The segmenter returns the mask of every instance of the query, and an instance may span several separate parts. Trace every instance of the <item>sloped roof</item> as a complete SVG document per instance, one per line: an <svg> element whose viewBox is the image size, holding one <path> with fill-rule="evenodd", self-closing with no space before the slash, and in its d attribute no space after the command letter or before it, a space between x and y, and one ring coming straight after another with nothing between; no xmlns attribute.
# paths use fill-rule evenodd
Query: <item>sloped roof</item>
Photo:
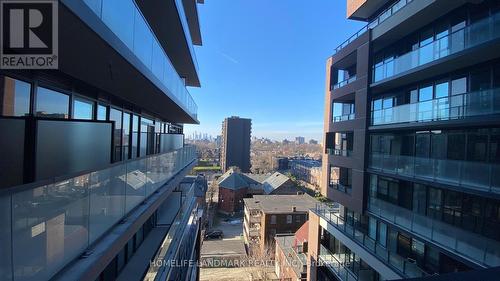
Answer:
<svg viewBox="0 0 500 281"><path fill-rule="evenodd" d="M275 172L264 181L263 184L264 191L266 194L270 194L270 193L284 184L289 180L291 179L287 177L287 176L281 173L277 172Z"/></svg>
<svg viewBox="0 0 500 281"><path fill-rule="evenodd" d="M309 229L308 224L309 226L309 221L306 221L295 233L295 245L299 245L303 243L304 241L308 241L308 236L309 232L308 231Z"/></svg>
<svg viewBox="0 0 500 281"><path fill-rule="evenodd" d="M270 173L264 174L259 174L246 173L242 174L244 175L257 184L261 184L271 175Z"/></svg>
<svg viewBox="0 0 500 281"><path fill-rule="evenodd" d="M220 177L218 183L219 187L222 187L228 189L234 190L238 190L244 188L249 187L249 183L247 179L239 173L234 171L235 170L231 169L224 174Z"/></svg>

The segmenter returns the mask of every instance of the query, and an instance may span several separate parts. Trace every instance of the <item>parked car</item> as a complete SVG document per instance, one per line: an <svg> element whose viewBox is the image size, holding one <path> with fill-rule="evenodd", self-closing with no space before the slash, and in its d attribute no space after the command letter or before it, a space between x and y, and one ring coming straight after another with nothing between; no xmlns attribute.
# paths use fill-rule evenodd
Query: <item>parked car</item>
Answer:
<svg viewBox="0 0 500 281"><path fill-rule="evenodd" d="M209 230L205 235L205 239L222 239L223 237L223 232L220 230Z"/></svg>

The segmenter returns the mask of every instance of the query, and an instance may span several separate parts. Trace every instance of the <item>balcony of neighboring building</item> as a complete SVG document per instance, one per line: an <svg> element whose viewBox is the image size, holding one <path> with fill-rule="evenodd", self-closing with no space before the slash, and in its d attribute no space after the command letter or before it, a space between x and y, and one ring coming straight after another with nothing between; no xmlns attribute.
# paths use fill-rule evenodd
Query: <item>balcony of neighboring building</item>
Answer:
<svg viewBox="0 0 500 281"><path fill-rule="evenodd" d="M486 8L482 10L467 14L466 9L461 13L449 15L441 21L417 31L401 39L392 46L383 48L379 51L375 51L375 57L372 69L372 87L376 93L393 88L435 76L450 71L493 59L499 56L497 51L500 41L500 13L495 9Z"/></svg>
<svg viewBox="0 0 500 281"><path fill-rule="evenodd" d="M347 121L356 119L355 118L355 106L354 101L339 101L335 100L333 103L332 116L332 120L334 123Z"/></svg>
<svg viewBox="0 0 500 281"><path fill-rule="evenodd" d="M337 249L332 250L330 249L322 243L319 250L318 259L322 265L331 271L339 280L346 281L377 281L379 277L378 273L357 256L348 248L344 246L341 242L336 242Z"/></svg>
<svg viewBox="0 0 500 281"><path fill-rule="evenodd" d="M332 91L337 99L345 94L343 93L350 90L344 90L349 89L353 87L353 85L349 85L355 83L357 80L357 62L356 64L357 56L357 51L353 51L352 53L345 57L337 61L334 61L331 68L330 87L330 91Z"/></svg>
<svg viewBox="0 0 500 281"><path fill-rule="evenodd" d="M330 132L326 133L326 145L325 150L328 155L338 156L343 157L351 157L353 154L353 150L354 134L351 130L346 132Z"/></svg>
<svg viewBox="0 0 500 281"><path fill-rule="evenodd" d="M460 258L477 267L491 267L500 266L500 238L499 233L500 223L496 215L500 200L459 191L455 191L422 184L375 175L371 175L370 192L368 203L368 212L373 215L416 236L421 240L434 245Z"/></svg>
<svg viewBox="0 0 500 281"><path fill-rule="evenodd" d="M168 51L158 35L152 28L135 1L95 0L76 1L62 0L60 6L59 29L60 71L136 105L173 122L182 123L198 123L197 116L197 106L185 85L199 86L199 82L192 82L189 75L180 72L172 60L181 58L182 54ZM184 35L168 43L173 48L181 48ZM79 34L81 40L76 44L74 40L74 34ZM165 4L172 1L160 1ZM93 62L90 69L89 62Z"/></svg>
<svg viewBox="0 0 500 281"><path fill-rule="evenodd" d="M497 176L500 172L500 168L497 148L499 139L499 128L479 128L466 130L454 129L446 129L430 131L420 131L416 132L408 131L389 133L371 134L370 157L368 165L369 170L379 173L436 184L455 189L463 189L473 193L489 194L489 196L498 196L500 192L500 181Z"/></svg>
<svg viewBox="0 0 500 281"><path fill-rule="evenodd" d="M343 193L345 193L349 195L352 194L352 168L348 168L330 165L328 178L328 184L329 188L331 188Z"/></svg>
<svg viewBox="0 0 500 281"><path fill-rule="evenodd" d="M498 118L500 111L500 61L493 61L466 69L456 70L452 73L424 83L415 84L373 97L371 104L371 129L404 127L411 126L431 126L436 124L443 125L460 122L479 123L483 124L489 119L493 120Z"/></svg>
<svg viewBox="0 0 500 281"><path fill-rule="evenodd" d="M417 266L414 262L408 260L387 248L381 246L372 238L356 227L346 221L346 217L342 215L338 206L318 203L317 207L312 211L320 217L320 225L329 235L333 237L341 243L360 259L364 261L366 265L374 269L385 279L396 279L427 276L428 274ZM333 266L335 273L352 277L353 272L345 272L345 269L338 269L338 265L343 265L343 258L333 255L330 250L322 253L320 249L320 259L323 258L324 262Z"/></svg>

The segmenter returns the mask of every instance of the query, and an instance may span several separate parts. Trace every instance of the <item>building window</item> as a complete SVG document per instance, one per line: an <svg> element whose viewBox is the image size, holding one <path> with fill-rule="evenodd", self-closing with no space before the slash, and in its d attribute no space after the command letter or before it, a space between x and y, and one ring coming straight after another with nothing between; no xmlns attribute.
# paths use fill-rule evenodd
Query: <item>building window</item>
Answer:
<svg viewBox="0 0 500 281"><path fill-rule="evenodd" d="M37 116L53 118L62 118L67 119L69 116L69 96L65 94L41 87L37 87L36 106L36 114Z"/></svg>
<svg viewBox="0 0 500 281"><path fill-rule="evenodd" d="M93 113L94 105L92 101L87 100L79 98L75 98L73 104L73 118L75 119L92 120L93 118Z"/></svg>
<svg viewBox="0 0 500 281"><path fill-rule="evenodd" d="M138 155L138 147L139 127L139 116L135 115L133 115L132 120L132 136L131 147L132 145L131 154L131 158L136 158Z"/></svg>
<svg viewBox="0 0 500 281"><path fill-rule="evenodd" d="M130 145L129 146L130 135L131 127L130 129L131 124L130 120L132 116L128 113L123 113L123 140L122 145L123 149L123 159L130 159L129 155Z"/></svg>
<svg viewBox="0 0 500 281"><path fill-rule="evenodd" d="M149 155L154 153L154 123L152 120L142 117L141 118L140 124L141 122L140 129L140 156L142 156Z"/></svg>
<svg viewBox="0 0 500 281"><path fill-rule="evenodd" d="M295 221L298 223L302 222L301 221L301 215L295 215Z"/></svg>
<svg viewBox="0 0 500 281"><path fill-rule="evenodd" d="M292 215L287 215L286 220L286 222L287 224L291 224L293 222L293 218Z"/></svg>
<svg viewBox="0 0 500 281"><path fill-rule="evenodd" d="M277 215L271 215L270 222L270 224L276 224L277 217L275 216Z"/></svg>
<svg viewBox="0 0 500 281"><path fill-rule="evenodd" d="M114 122L113 146L113 160L114 162L121 161L122 151L121 143L122 139L122 112L116 109L112 108L110 110L110 116L109 120Z"/></svg>
<svg viewBox="0 0 500 281"><path fill-rule="evenodd" d="M103 105L99 104L97 107L97 120L102 121L106 121L107 119L107 107Z"/></svg>
<svg viewBox="0 0 500 281"><path fill-rule="evenodd" d="M5 76L4 83L4 87L1 99L2 103L1 113L5 116L24 116L29 115L30 111L31 84L25 82L6 77Z"/></svg>

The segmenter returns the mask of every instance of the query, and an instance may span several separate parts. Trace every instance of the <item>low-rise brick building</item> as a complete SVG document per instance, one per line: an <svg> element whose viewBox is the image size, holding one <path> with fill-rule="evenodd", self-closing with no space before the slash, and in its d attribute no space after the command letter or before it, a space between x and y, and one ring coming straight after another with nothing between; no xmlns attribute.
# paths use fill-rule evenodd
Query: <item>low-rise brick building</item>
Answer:
<svg viewBox="0 0 500 281"><path fill-rule="evenodd" d="M298 195L256 195L252 198L247 198L243 199L245 206L245 212L243 228L243 233L246 244L250 252L254 254L257 249L260 253L274 252L269 250L274 248L274 239L277 234L294 234L308 219L308 211L315 207L317 200L306 194Z"/></svg>
<svg viewBox="0 0 500 281"><path fill-rule="evenodd" d="M284 235L277 235L275 238L275 272L279 280L302 281L307 281L307 263L308 241L308 222L305 222L294 234Z"/></svg>

